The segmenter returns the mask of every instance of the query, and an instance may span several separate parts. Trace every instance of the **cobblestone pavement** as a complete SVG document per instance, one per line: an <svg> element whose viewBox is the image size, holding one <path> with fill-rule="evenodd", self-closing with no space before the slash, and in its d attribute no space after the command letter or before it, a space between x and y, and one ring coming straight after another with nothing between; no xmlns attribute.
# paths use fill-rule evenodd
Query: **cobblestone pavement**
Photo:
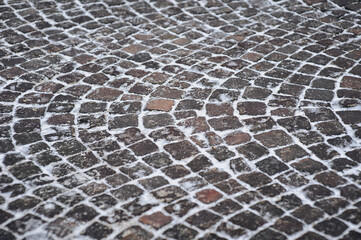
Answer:
<svg viewBox="0 0 361 240"><path fill-rule="evenodd" d="M203 239L303 239L361 239L361 26L361 2L357 0L251 0L247 1L217 0L192 1L188 0L27 0L2 0L0 7L0 239Z"/></svg>

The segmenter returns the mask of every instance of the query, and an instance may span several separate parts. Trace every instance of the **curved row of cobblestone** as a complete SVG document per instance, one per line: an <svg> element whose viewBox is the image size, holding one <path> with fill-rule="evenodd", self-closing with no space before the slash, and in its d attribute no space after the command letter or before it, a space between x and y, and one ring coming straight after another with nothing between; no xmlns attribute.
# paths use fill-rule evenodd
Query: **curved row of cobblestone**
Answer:
<svg viewBox="0 0 361 240"><path fill-rule="evenodd" d="M149 0L145 1L123 0L3 0L0 8L0 239L253 239L360 239L361 201L360 169L361 157L361 3L357 0L255 0L243 1L221 0Z"/></svg>

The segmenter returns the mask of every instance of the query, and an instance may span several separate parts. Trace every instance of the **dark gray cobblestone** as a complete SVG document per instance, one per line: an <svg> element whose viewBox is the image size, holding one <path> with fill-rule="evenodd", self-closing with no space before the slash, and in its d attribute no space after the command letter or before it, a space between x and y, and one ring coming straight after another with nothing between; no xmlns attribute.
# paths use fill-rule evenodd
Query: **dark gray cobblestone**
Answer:
<svg viewBox="0 0 361 240"><path fill-rule="evenodd" d="M5 0L0 2L0 239L254 239L361 239L360 223L361 219L361 2L357 0L143 0Z"/></svg>

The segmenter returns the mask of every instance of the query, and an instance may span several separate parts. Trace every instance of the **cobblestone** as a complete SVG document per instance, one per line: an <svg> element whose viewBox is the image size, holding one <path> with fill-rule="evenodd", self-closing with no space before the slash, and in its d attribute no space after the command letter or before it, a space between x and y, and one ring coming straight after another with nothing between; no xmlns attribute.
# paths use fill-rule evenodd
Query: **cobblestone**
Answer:
<svg viewBox="0 0 361 240"><path fill-rule="evenodd" d="M360 42L361 6L358 0L239 0L170 1L152 0L101 0L30 0L26 1L4 0L0 7L0 239L253 239L360 239L360 203L361 193L359 165L361 161L361 57Z"/></svg>

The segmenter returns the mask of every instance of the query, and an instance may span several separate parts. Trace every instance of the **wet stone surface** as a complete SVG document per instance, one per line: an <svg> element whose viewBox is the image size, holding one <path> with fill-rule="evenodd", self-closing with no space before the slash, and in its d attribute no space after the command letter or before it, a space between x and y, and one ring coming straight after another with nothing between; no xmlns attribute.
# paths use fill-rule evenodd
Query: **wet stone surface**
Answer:
<svg viewBox="0 0 361 240"><path fill-rule="evenodd" d="M360 239L361 171L361 4L356 0L206 0L202 1L180 0L58 0L0 0L0 239L208 239Z"/></svg>

